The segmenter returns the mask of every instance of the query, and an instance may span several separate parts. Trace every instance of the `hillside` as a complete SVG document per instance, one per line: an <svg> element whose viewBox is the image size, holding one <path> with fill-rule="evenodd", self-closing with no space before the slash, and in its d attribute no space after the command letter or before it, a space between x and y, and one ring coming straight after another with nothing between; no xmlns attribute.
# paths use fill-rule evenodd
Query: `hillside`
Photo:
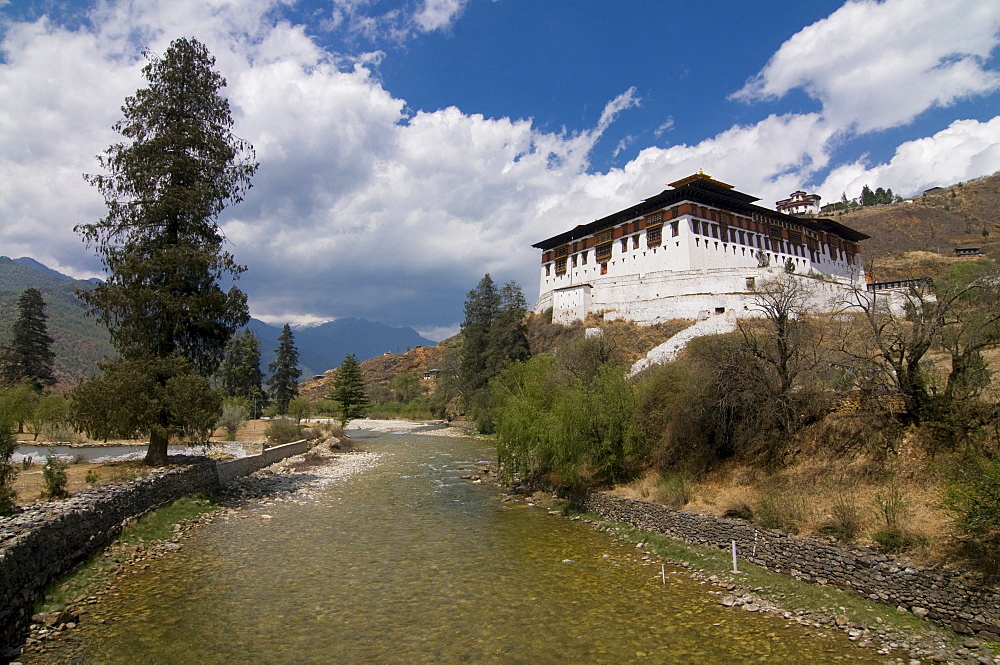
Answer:
<svg viewBox="0 0 1000 665"><path fill-rule="evenodd" d="M16 315L16 302L26 288L36 288L41 292L47 306L49 332L54 337L55 369L61 385L68 386L95 372L99 361L106 356L115 355L106 331L94 317L87 317L85 307L75 294L77 289L92 289L96 280L80 281L59 273L28 257L13 259L0 256L0 345L10 339L10 328ZM300 367L306 377L337 367L346 354L353 353L361 360L379 356L386 352L397 352L420 346L433 346L434 342L421 337L413 328L392 326L363 319L343 318L315 327L294 330L295 340L300 353ZM261 340L262 370L266 372L268 364L273 361L281 329L252 318L248 326Z"/></svg>
<svg viewBox="0 0 1000 665"><path fill-rule="evenodd" d="M910 202L868 207L836 215L837 221L872 236L862 243L862 251L866 265L873 261L877 270L880 265L891 265L907 252L933 253L949 259L955 257L955 247L981 247L984 254L1000 247L1000 173L913 197ZM933 264L933 257L922 256ZM884 278L876 273L877 280Z"/></svg>
<svg viewBox="0 0 1000 665"><path fill-rule="evenodd" d="M436 346L425 346L412 349L402 353L388 353L364 360L360 364L366 387L370 393L374 387L388 388L389 382L393 377L406 372L414 372L421 375L428 370L441 368L451 340L447 340ZM300 394L315 402L325 399L331 388L337 372L335 368L326 371L323 375L311 377L299 385Z"/></svg>
<svg viewBox="0 0 1000 665"><path fill-rule="evenodd" d="M55 353L54 370L60 385L69 386L95 371L98 363L102 358L113 353L106 331L94 317L87 316L84 304L76 297L75 290L92 288L93 282L76 280L51 270L29 259L12 259L0 256L0 344L10 340L10 330L17 314L16 306L21 293L28 288L36 288L41 292L46 305L49 332L54 340L53 349Z"/></svg>

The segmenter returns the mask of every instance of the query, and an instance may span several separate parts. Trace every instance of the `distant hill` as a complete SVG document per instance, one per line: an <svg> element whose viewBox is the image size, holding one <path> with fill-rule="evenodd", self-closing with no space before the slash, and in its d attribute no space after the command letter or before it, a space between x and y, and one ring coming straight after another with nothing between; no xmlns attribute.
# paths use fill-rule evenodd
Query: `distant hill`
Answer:
<svg viewBox="0 0 1000 665"><path fill-rule="evenodd" d="M300 354L300 366L303 370L303 380L339 366L345 355L353 353L360 362L387 353L401 353L413 348L425 346L436 346L435 342L422 337L410 327L394 327L360 318L344 318L313 327L293 329L296 346ZM261 341L262 369L266 372L267 365L274 361L277 339L281 332L281 326L272 326L253 318L248 326Z"/></svg>
<svg viewBox="0 0 1000 665"><path fill-rule="evenodd" d="M414 372L422 376L429 369L441 369L449 346L456 342L453 338L436 345L425 346L398 353L386 353L367 359L360 363L366 389L370 391L376 387L388 388L391 379L404 372ZM310 375L299 385L300 393L315 402L325 399L333 385L337 371L335 367L320 375Z"/></svg>
<svg viewBox="0 0 1000 665"><path fill-rule="evenodd" d="M114 353L105 330L94 317L87 316L84 305L76 296L76 290L93 288L93 281L76 280L48 268L34 260L26 257L15 259L0 256L0 343L9 343L11 327L17 315L17 301L25 289L35 288L40 291L45 302L49 334L54 338L53 349L56 355L54 362L55 373L61 385L71 385L95 371L99 360Z"/></svg>
<svg viewBox="0 0 1000 665"><path fill-rule="evenodd" d="M87 316L84 305L75 295L76 289L92 289L97 280L81 281L59 273L28 257L13 259L0 256L0 345L10 340L10 328L16 316L16 303L22 292L32 287L40 290L47 306L49 332L54 337L55 370L61 384L70 385L95 372L99 361L106 356L115 355L106 331L94 317ZM345 318L314 327L294 330L296 346L299 350L304 379L338 366L346 354L354 353L360 361L390 352L399 353L411 348L436 345L408 327L392 327L382 323L353 318ZM273 361L281 328L252 318L248 326L261 339L262 371L266 372L268 364Z"/></svg>
<svg viewBox="0 0 1000 665"><path fill-rule="evenodd" d="M835 216L837 221L872 236L862 243L862 254L866 263L873 260L878 264L884 259L908 252L932 252L945 257L954 257L956 247L981 247L984 254L1000 247L1000 173L966 182L935 189L914 197L908 202L868 207Z"/></svg>

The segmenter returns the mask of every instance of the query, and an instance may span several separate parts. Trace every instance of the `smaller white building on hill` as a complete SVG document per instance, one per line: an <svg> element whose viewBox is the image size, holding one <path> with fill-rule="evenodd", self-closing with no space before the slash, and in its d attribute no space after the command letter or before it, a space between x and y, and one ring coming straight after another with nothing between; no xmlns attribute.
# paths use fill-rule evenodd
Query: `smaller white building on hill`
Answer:
<svg viewBox="0 0 1000 665"><path fill-rule="evenodd" d="M539 313L551 307L554 322L568 323L592 313L603 313L605 317L649 324L676 318L694 319L723 314L736 317L755 315L752 305L755 287L775 273L788 273L809 279L817 308L847 297L857 285L864 289L865 280L858 243L869 236L831 220L797 217L755 205L759 199L701 173L674 182L663 192L629 208L579 226L533 245L542 251L539 298L534 309Z"/></svg>

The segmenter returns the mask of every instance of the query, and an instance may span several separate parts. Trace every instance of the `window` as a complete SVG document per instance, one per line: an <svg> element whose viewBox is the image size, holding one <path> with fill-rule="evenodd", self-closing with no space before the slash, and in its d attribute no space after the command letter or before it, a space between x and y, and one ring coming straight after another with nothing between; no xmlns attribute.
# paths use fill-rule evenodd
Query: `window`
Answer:
<svg viewBox="0 0 1000 665"><path fill-rule="evenodd" d="M648 248L661 245L662 241L662 226L658 226L654 228L647 228L646 243Z"/></svg>
<svg viewBox="0 0 1000 665"><path fill-rule="evenodd" d="M599 232L595 234L595 244L600 245L606 243L610 243L612 239L613 230L609 228Z"/></svg>
<svg viewBox="0 0 1000 665"><path fill-rule="evenodd" d="M623 237L620 242L621 244L621 250L623 253L627 251L628 247L628 239Z"/></svg>
<svg viewBox="0 0 1000 665"><path fill-rule="evenodd" d="M546 276L550 276L551 268L551 264L546 264L545 267L545 274Z"/></svg>
<svg viewBox="0 0 1000 665"><path fill-rule="evenodd" d="M753 291L755 288L755 277L747 277L745 281L746 283L746 289L749 291Z"/></svg>
<svg viewBox="0 0 1000 665"><path fill-rule="evenodd" d="M601 265L601 269L600 274L605 275L603 274L607 274L608 269L607 266L607 262L602 262Z"/></svg>
<svg viewBox="0 0 1000 665"><path fill-rule="evenodd" d="M572 267L577 267L577 255L574 254L572 257Z"/></svg>
<svg viewBox="0 0 1000 665"><path fill-rule="evenodd" d="M582 264L585 265L587 264L588 256L589 251L585 251L581 254L582 258Z"/></svg>
<svg viewBox="0 0 1000 665"><path fill-rule="evenodd" d="M563 258L567 256L568 252L568 246L564 245L559 247L554 250L554 254L555 258Z"/></svg>
<svg viewBox="0 0 1000 665"><path fill-rule="evenodd" d="M555 264L556 266L556 275L564 275L566 272L566 267L567 261L565 257L556 260Z"/></svg>
<svg viewBox="0 0 1000 665"><path fill-rule="evenodd" d="M657 212L650 215L646 217L646 227L650 226L660 224L662 223L663 217L662 212Z"/></svg>
<svg viewBox="0 0 1000 665"><path fill-rule="evenodd" d="M597 246L595 250L595 259L599 262L603 262L611 258L612 250L612 243L608 241L608 243Z"/></svg>
<svg viewBox="0 0 1000 665"><path fill-rule="evenodd" d="M679 234L679 223L677 222L673 222L670 224L671 230L671 237L677 237Z"/></svg>

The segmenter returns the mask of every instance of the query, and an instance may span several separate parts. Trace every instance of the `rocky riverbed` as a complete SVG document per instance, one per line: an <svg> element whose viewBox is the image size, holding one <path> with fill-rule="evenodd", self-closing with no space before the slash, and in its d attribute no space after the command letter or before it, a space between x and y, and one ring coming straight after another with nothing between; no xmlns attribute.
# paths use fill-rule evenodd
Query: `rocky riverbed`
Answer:
<svg viewBox="0 0 1000 665"><path fill-rule="evenodd" d="M102 599L118 595L116 581L119 576L150 567L155 560L181 550L194 530L217 520L244 519L271 519L265 510L279 502L309 503L324 488L378 465L379 455L363 452L339 453L330 449L338 440L328 440L320 443L307 453L288 458L231 483L221 495L218 508L202 515L196 519L173 525L173 536L165 541L149 545L140 544L124 547L114 543L102 553L111 575L65 605L52 607L46 612L33 615L29 633L21 647L9 650L0 656L0 662L26 663L49 663L46 653L57 647L62 658L73 649L73 633L80 623L88 620ZM96 621L103 623L108 620L103 618Z"/></svg>

